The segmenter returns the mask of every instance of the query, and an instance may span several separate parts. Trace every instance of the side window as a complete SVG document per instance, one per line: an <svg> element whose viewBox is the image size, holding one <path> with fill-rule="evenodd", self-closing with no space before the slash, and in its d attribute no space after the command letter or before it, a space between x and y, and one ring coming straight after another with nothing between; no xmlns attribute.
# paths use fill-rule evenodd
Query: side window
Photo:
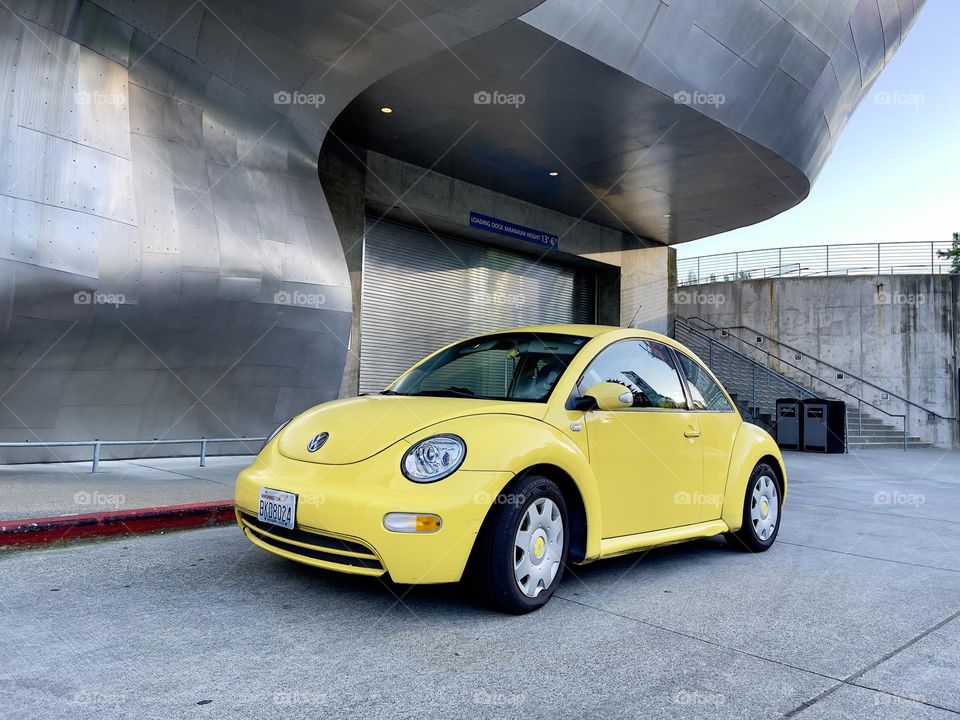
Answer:
<svg viewBox="0 0 960 720"><path fill-rule="evenodd" d="M704 368L681 352L678 352L681 367L687 380L694 408L698 410L704 410L726 412L733 411L723 392L716 382L711 378Z"/></svg>
<svg viewBox="0 0 960 720"><path fill-rule="evenodd" d="M659 343L641 340L629 340L616 343L600 353L588 367L578 385L578 391L583 395L593 385L600 382L614 382L622 385L630 391L633 397L633 408L687 409L682 383L669 348Z"/></svg>

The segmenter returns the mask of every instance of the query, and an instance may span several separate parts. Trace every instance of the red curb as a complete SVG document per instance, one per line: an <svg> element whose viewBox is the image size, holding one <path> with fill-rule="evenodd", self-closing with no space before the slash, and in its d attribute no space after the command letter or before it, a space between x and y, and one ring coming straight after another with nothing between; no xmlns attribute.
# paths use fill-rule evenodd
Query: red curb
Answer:
<svg viewBox="0 0 960 720"><path fill-rule="evenodd" d="M0 547L42 545L60 541L94 537L105 537L120 534L136 534L166 530L216 526L235 522L233 502L212 501L203 503L166 506L112 512L27 519L0 520Z"/></svg>

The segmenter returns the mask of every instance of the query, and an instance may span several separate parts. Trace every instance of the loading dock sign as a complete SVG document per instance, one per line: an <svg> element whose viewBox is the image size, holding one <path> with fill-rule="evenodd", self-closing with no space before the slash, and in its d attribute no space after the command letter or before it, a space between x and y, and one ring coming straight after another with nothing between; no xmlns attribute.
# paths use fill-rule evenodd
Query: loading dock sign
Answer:
<svg viewBox="0 0 960 720"><path fill-rule="evenodd" d="M557 235L515 224L507 221L471 211L469 217L469 226L503 236L537 244L552 249L557 249L559 239Z"/></svg>

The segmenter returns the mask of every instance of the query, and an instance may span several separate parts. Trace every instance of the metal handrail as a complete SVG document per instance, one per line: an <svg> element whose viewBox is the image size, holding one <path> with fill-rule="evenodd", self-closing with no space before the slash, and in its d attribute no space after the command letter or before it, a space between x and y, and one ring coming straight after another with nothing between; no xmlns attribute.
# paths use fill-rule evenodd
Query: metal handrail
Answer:
<svg viewBox="0 0 960 720"><path fill-rule="evenodd" d="M686 326L687 330L695 334L700 336L712 344L716 344L728 351L740 357L749 363L774 376L801 392L818 397L816 393L785 376L772 370L767 366L744 354L727 346L685 322L684 318L677 318L677 321Z"/></svg>
<svg viewBox="0 0 960 720"><path fill-rule="evenodd" d="M806 375L813 381L819 382L857 401L862 431L862 405L868 406L891 418L900 418L903 426L903 446L905 451L908 446L908 431L906 414L892 413L828 381L786 361L781 360L784 364L794 368ZM675 321L688 331L705 338L710 344L714 343L760 367L767 372L772 373L805 392L817 396L813 391L772 370L766 365L716 340L692 325L682 318L677 317ZM745 344L750 344L736 336L729 336ZM769 356L773 355L767 351L760 349Z"/></svg>
<svg viewBox="0 0 960 720"><path fill-rule="evenodd" d="M683 319L687 321L696 320L710 326L711 329L724 331L728 332L733 329L742 329L775 343L793 352L801 354L819 364L838 372L856 381L869 386L902 402L937 418L948 421L956 421L956 417L942 415L876 384L808 353L754 328L744 325L721 327L699 316L693 316ZM752 345L747 341L733 334L732 337L758 350L764 350ZM785 360L778 355L767 353L782 363L790 365L789 361Z"/></svg>
<svg viewBox="0 0 960 720"><path fill-rule="evenodd" d="M267 437L208 438L207 438L175 439L129 440L101 440L39 441L0 442L0 448L49 447L93 447L93 453L91 473L96 473L99 467L101 447L106 446L165 445L194 444L200 444L199 467L205 467L206 463L207 445L213 443L248 442L265 442Z"/></svg>
<svg viewBox="0 0 960 720"><path fill-rule="evenodd" d="M951 260L940 256L939 252L952 248L951 240L800 246L791 246L705 255L679 259L677 263L678 286L719 281L731 281L790 276L794 277L869 274L947 274L953 272Z"/></svg>

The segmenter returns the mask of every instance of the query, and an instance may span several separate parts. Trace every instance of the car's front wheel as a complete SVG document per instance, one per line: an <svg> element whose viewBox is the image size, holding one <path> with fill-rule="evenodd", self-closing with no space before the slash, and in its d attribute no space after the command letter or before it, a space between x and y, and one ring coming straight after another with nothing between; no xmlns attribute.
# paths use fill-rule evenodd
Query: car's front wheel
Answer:
<svg viewBox="0 0 960 720"><path fill-rule="evenodd" d="M543 606L553 594L561 578L568 554L569 540L567 508L559 488L547 477L530 475L521 478L498 497L478 537L471 564L471 582L487 603L502 611L517 614L529 612Z"/></svg>
<svg viewBox="0 0 960 720"><path fill-rule="evenodd" d="M762 552L770 548L774 542L779 531L781 511L781 493L778 474L767 463L760 463L754 468L747 486L744 501L742 524L741 529L726 536L728 541L733 548L753 552Z"/></svg>

